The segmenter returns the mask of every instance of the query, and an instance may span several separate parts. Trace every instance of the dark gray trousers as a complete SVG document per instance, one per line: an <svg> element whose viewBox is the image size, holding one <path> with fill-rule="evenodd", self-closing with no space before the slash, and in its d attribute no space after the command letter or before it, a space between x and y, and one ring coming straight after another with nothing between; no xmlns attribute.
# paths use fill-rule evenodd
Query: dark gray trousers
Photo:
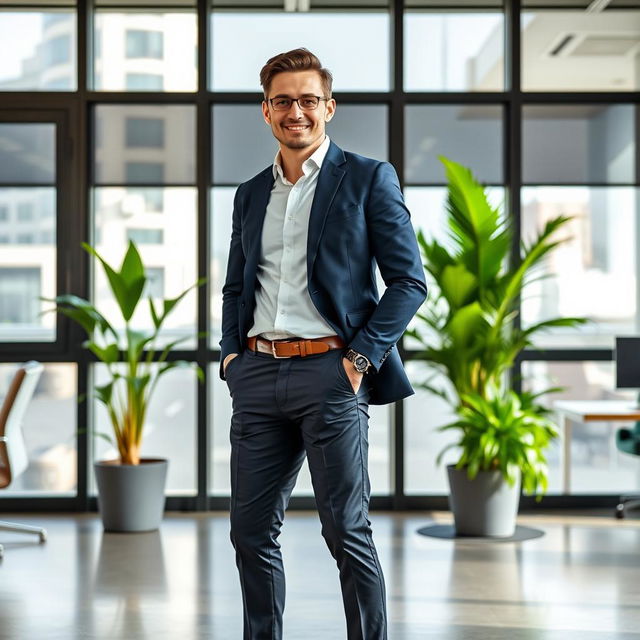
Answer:
<svg viewBox="0 0 640 640"><path fill-rule="evenodd" d="M387 633L384 579L373 541L368 511L370 488L368 473L368 391L366 377L356 395L342 364L342 350L301 358L275 359L269 355L246 350L227 365L226 377L233 400L231 431L231 540L235 549L242 591L244 614L244 640L281 640L283 636L282 620L285 601L285 576L278 539L291 493L303 461L307 457L324 538L338 566L347 625L347 640L387 640Z"/></svg>

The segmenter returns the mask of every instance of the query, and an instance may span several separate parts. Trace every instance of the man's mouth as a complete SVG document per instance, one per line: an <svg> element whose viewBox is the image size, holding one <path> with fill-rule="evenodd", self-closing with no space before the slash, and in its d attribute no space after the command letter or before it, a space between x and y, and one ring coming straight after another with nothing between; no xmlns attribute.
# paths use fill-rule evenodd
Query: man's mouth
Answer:
<svg viewBox="0 0 640 640"><path fill-rule="evenodd" d="M309 128L310 125L284 125L284 128L289 130L292 131L302 131L308 128Z"/></svg>

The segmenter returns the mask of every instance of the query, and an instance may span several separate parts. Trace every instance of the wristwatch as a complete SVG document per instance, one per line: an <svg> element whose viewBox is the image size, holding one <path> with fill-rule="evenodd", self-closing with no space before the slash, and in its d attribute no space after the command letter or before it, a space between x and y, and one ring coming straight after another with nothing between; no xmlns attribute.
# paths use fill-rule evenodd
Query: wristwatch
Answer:
<svg viewBox="0 0 640 640"><path fill-rule="evenodd" d="M362 373L367 373L371 365L369 359L365 356L349 348L345 351L344 357L352 362L357 372Z"/></svg>

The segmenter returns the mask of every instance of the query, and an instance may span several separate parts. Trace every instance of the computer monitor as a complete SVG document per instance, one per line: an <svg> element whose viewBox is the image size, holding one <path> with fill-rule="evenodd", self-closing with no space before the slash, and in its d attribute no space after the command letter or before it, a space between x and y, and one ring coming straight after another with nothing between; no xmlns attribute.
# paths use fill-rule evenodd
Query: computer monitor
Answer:
<svg viewBox="0 0 640 640"><path fill-rule="evenodd" d="M616 337L615 351L616 373L616 388L632 388L640 390L640 337Z"/></svg>

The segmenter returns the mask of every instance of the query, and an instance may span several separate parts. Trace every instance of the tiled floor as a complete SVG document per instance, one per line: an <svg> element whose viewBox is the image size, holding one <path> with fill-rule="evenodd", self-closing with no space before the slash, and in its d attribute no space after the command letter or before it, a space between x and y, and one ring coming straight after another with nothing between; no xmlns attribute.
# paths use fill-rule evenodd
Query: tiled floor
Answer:
<svg viewBox="0 0 640 640"><path fill-rule="evenodd" d="M421 536L415 532L426 524L449 522L449 514L411 512L399 514L373 513L374 536L387 581L390 640L446 639L451 640L577 640L640 639L640 519L617 521L609 515L560 517L538 515L520 517L520 524L545 530L544 537L519 543L452 541ZM0 567L0 639L5 640L68 640L97 638L112 640L202 640L242 640L240 593L225 513L206 514L167 514L160 532L141 534L105 534L96 515L1 516L5 519L46 526L50 537L44 546L20 534L0 532L0 541L6 548ZM317 516L309 512L289 512L281 540L288 580L288 596L285 617L285 640L344 640L346 636L337 571L320 534Z"/></svg>

